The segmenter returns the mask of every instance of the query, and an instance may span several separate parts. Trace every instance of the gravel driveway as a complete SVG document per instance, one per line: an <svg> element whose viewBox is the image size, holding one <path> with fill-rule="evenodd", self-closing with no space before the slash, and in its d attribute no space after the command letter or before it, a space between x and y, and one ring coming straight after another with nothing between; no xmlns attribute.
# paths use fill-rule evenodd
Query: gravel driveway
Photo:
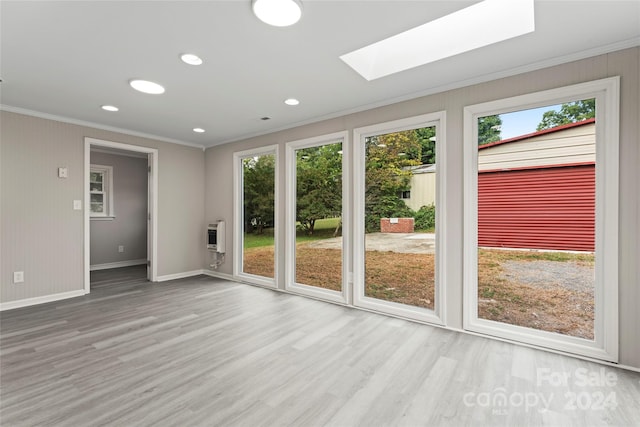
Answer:
<svg viewBox="0 0 640 427"><path fill-rule="evenodd" d="M576 262L570 261L565 262L549 261L516 261L508 260L501 264L503 271L502 278L543 289L551 289L558 286L571 290L585 292L593 294L594 290L595 276L595 271L593 267Z"/></svg>
<svg viewBox="0 0 640 427"><path fill-rule="evenodd" d="M435 252L435 234L429 233L367 233L365 239L367 251L377 251L388 252L426 254ZM324 239L307 243L308 247L323 249L340 249L342 244L342 237Z"/></svg>

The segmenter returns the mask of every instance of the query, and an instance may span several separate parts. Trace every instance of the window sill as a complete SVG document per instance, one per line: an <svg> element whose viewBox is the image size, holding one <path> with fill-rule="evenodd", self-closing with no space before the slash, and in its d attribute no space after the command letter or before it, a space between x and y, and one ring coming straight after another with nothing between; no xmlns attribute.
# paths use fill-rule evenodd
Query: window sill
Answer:
<svg viewBox="0 0 640 427"><path fill-rule="evenodd" d="M111 221L115 219L115 216L92 216L91 215L90 220L107 221Z"/></svg>

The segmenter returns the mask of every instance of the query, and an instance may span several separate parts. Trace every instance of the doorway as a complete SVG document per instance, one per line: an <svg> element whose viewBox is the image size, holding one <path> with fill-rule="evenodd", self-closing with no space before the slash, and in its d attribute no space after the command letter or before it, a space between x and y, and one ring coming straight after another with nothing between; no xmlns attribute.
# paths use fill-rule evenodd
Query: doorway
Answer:
<svg viewBox="0 0 640 427"><path fill-rule="evenodd" d="M92 279L108 284L112 280L122 280L122 273L134 280L155 281L157 276L157 150L149 148L89 138L85 138L85 185L84 272L85 293L90 293ZM131 179L124 180L126 184L120 187L113 182L123 182L122 176L114 177L115 173L131 173ZM138 220L134 221L127 219L116 225L116 220L123 217L127 212ZM116 194L125 187L129 187L126 194ZM115 229L122 231L119 241ZM113 167L114 162L120 167Z"/></svg>

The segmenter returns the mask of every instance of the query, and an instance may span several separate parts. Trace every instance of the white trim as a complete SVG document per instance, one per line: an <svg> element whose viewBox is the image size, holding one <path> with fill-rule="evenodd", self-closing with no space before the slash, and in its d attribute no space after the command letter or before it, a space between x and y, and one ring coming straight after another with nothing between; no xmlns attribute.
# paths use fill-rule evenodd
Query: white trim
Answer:
<svg viewBox="0 0 640 427"><path fill-rule="evenodd" d="M91 216L90 219L92 221L111 221L115 220L116 216L114 215L110 216Z"/></svg>
<svg viewBox="0 0 640 427"><path fill-rule="evenodd" d="M103 148L95 148L95 147L91 149L92 154L93 153L100 153L104 154L121 156L135 158L140 158L145 159L148 157L142 153L129 152L123 151L119 151L111 150Z"/></svg>
<svg viewBox="0 0 640 427"><path fill-rule="evenodd" d="M205 146L193 143L141 132L101 124L93 122L85 121L67 117L12 106L4 104L0 104L0 110L50 120L103 130L114 132L122 134L160 141L197 148L204 150Z"/></svg>
<svg viewBox="0 0 640 427"><path fill-rule="evenodd" d="M348 268L349 264L349 225L350 211L348 203L349 180L345 172L346 167L349 163L348 144L349 134L347 130L333 133L289 142L286 143L285 170L286 177L285 204L286 208L285 219L286 228L285 233L285 289L297 293L344 304L350 299L349 274ZM295 266L296 254L296 222L297 177L296 150L320 146L337 143L342 143L342 230L343 234L342 245L342 291L337 291L320 288L296 282Z"/></svg>
<svg viewBox="0 0 640 427"><path fill-rule="evenodd" d="M464 227L463 274L464 292L463 301L463 327L467 330L604 360L618 362L618 216L619 192L618 188L619 100L619 76L598 80L464 107ZM597 119L596 131L596 261L594 341L478 318L477 305L477 200L478 151L477 146L477 117L553 105L587 98L596 98Z"/></svg>
<svg viewBox="0 0 640 427"><path fill-rule="evenodd" d="M202 269L202 274L208 276L220 279L231 281L231 282L242 283L240 280L232 275L226 273L222 273L218 271L214 271L206 269L204 269L203 271Z"/></svg>
<svg viewBox="0 0 640 427"><path fill-rule="evenodd" d="M92 164L90 166L90 173L94 173L94 172L102 174L103 179L101 192L104 196L103 201L103 213L98 213L90 212L91 218L110 219L115 219L115 202L114 204L115 194L113 183L113 167L108 165Z"/></svg>
<svg viewBox="0 0 640 427"><path fill-rule="evenodd" d="M192 277L204 274L204 270L193 270L191 271L183 272L165 275L157 276L155 282L162 282L180 279Z"/></svg>
<svg viewBox="0 0 640 427"><path fill-rule="evenodd" d="M150 201L149 206L149 212L151 219L151 233L148 233L148 245L151 249L147 255L151 264L150 269L150 273L148 279L153 282L157 281L158 239L158 149L121 143L97 139L89 137L85 137L84 158L84 223L84 286L86 294L90 292L90 205L89 190L90 156L92 147L96 146L113 148L121 150L145 153L148 155L151 166L151 170L148 178L150 186L148 197Z"/></svg>
<svg viewBox="0 0 640 427"><path fill-rule="evenodd" d="M354 167L353 174L354 202L353 257L353 305L414 320L440 325L446 324L446 266L454 261L445 261L444 248L448 233L446 217L446 160L446 111L441 111L354 129L353 146ZM438 167L436 211L436 273L434 290L435 294L434 310L365 297L365 234L364 230L365 204L365 160L364 141L366 137L426 127L436 126L436 155Z"/></svg>
<svg viewBox="0 0 640 427"><path fill-rule="evenodd" d="M265 287L277 288L279 281L279 241L280 229L282 225L279 220L279 165L278 144L235 152L233 154L233 204L234 212L233 216L234 220L233 235L233 276L240 280L258 284ZM249 274L243 272L243 258L244 252L243 247L244 225L243 186L244 179L243 175L242 160L249 157L260 156L263 155L274 155L274 190L274 278L270 278Z"/></svg>
<svg viewBox="0 0 640 427"><path fill-rule="evenodd" d="M83 296L87 293L83 290L77 290L68 292L54 294L31 298L23 299L19 300L0 303L0 311L10 310L25 307L72 298Z"/></svg>
<svg viewBox="0 0 640 427"><path fill-rule="evenodd" d="M140 259L136 260L129 260L116 262L99 264L95 264L90 266L90 271L93 271L109 269L125 267L140 265L143 265L147 263L147 259Z"/></svg>

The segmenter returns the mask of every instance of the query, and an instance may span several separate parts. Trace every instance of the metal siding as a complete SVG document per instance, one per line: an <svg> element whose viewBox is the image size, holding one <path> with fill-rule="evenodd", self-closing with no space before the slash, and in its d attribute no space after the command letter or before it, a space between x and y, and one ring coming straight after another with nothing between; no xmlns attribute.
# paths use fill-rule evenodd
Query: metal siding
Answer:
<svg viewBox="0 0 640 427"><path fill-rule="evenodd" d="M591 251L595 251L595 164L587 165L530 169L513 171L480 172L478 178L478 241L480 246L489 247L497 247Z"/></svg>

